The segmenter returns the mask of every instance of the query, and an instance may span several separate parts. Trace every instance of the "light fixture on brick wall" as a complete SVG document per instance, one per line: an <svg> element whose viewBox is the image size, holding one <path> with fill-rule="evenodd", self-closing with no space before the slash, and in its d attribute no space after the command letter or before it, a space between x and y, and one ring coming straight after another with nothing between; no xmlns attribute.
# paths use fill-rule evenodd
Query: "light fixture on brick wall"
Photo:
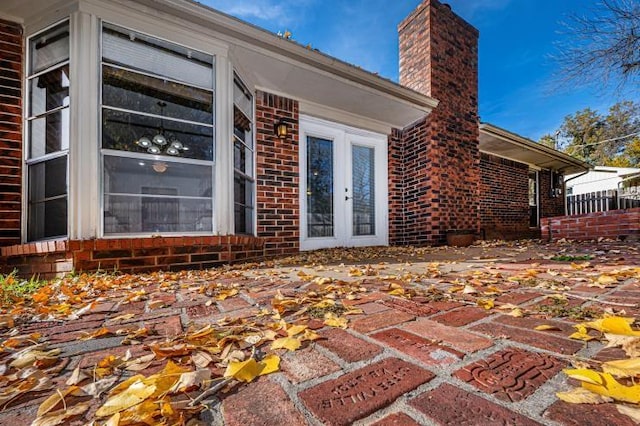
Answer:
<svg viewBox="0 0 640 426"><path fill-rule="evenodd" d="M288 135L289 131L288 124L285 120L281 119L279 119L274 125L274 132L276 136L280 139L285 139Z"/></svg>

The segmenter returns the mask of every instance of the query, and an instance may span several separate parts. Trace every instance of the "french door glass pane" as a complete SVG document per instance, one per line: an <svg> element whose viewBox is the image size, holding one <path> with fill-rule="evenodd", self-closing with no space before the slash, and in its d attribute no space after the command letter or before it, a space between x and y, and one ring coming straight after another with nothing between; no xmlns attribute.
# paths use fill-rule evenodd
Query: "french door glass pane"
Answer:
<svg viewBox="0 0 640 426"><path fill-rule="evenodd" d="M30 40L30 56L31 70L30 74L34 74L64 61L69 58L69 36L68 23L65 23L49 30Z"/></svg>
<svg viewBox="0 0 640 426"><path fill-rule="evenodd" d="M307 174L306 178L307 200L307 234L308 238L334 236L334 204L333 146L333 141L314 137L307 137Z"/></svg>
<svg viewBox="0 0 640 426"><path fill-rule="evenodd" d="M36 116L56 108L69 105L69 67L66 66L53 70L29 80L30 90L30 100L29 104L30 110L30 116Z"/></svg>
<svg viewBox="0 0 640 426"><path fill-rule="evenodd" d="M48 114L39 118L29 121L29 133L31 141L30 146L30 158L36 158L59 151L67 150L69 147L69 107L56 112Z"/></svg>
<svg viewBox="0 0 640 426"><path fill-rule="evenodd" d="M213 161L213 127L191 124L126 112L115 111L103 107L103 135L102 148L109 149L161 155L166 154L170 158L168 149L173 141L179 141L183 148L173 155L187 158ZM158 135L163 135L167 141L162 145L157 145L151 141ZM149 152L152 146L158 152Z"/></svg>
<svg viewBox="0 0 640 426"><path fill-rule="evenodd" d="M103 65L103 105L109 106L202 123L211 125L213 121L213 93L209 90L199 89L186 85Z"/></svg>
<svg viewBox="0 0 640 426"><path fill-rule="evenodd" d="M358 146L354 145L352 148L352 172L353 210L353 235L357 236L370 235L375 235L375 203L374 180L375 175L374 166L374 148Z"/></svg>

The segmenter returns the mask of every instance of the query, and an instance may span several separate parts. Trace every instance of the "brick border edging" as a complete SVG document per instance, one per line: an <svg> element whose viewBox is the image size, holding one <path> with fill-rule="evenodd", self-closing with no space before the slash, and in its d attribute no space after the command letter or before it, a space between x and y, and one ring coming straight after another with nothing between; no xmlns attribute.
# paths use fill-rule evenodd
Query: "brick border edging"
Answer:
<svg viewBox="0 0 640 426"><path fill-rule="evenodd" d="M559 239L582 240L592 240L600 238L621 239L625 239L631 236L635 236L640 237L640 208L632 208L634 209L615 210L571 216L560 216L541 219L541 226L542 238L551 241Z"/></svg>
<svg viewBox="0 0 640 426"><path fill-rule="evenodd" d="M242 261L263 259L265 255L265 238L249 236L204 236L196 237L123 238L119 239L65 240L30 243L0 248L0 271L8 273L17 268L19 275L29 275L38 274L43 278L50 278L74 271L114 270L133 273L166 270L201 269Z"/></svg>

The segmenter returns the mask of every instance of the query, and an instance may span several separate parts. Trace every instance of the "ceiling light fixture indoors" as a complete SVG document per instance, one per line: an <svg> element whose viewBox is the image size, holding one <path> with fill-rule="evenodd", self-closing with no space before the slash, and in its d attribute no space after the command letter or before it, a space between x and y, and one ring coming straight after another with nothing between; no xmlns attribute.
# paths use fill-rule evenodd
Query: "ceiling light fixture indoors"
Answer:
<svg viewBox="0 0 640 426"><path fill-rule="evenodd" d="M158 101L158 105L160 108L161 122L157 133L152 137L145 135L134 142L138 147L145 149L148 153L156 155L164 154L174 156L179 156L182 152L190 150L172 134L165 131L162 117L164 116L164 108L168 105L162 101Z"/></svg>

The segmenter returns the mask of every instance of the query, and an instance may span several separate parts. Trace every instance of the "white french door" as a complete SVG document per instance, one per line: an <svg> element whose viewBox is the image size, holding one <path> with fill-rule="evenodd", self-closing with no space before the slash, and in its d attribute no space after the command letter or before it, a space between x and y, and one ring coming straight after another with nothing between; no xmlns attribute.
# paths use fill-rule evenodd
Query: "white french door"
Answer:
<svg viewBox="0 0 640 426"><path fill-rule="evenodd" d="M300 119L300 199L301 213L300 246L302 250L337 247L386 245L388 241L387 139L385 135L370 132L314 118L305 117Z"/></svg>

